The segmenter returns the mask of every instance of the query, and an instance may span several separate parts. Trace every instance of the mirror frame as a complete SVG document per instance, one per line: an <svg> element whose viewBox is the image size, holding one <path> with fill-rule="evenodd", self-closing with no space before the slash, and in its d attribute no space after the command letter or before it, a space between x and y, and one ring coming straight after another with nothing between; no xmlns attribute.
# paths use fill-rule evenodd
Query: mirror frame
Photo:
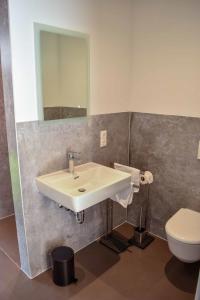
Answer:
<svg viewBox="0 0 200 300"><path fill-rule="evenodd" d="M90 106L89 108L90 100L90 39L88 34L76 31L61 28L43 24L39 23L34 23L34 33L35 55L35 61L36 83L36 92L37 102L38 120L43 121L47 121L45 120L44 119L44 114L43 110L44 106L42 91L42 86L41 65L40 44L40 32L43 31L60 34L68 36L80 37L85 39L87 43L88 61L88 79L87 100L86 106L87 110L87 114L85 117L87 117L90 113ZM78 117L74 117L72 118L76 118ZM67 119L69 118L65 118L63 119Z"/></svg>

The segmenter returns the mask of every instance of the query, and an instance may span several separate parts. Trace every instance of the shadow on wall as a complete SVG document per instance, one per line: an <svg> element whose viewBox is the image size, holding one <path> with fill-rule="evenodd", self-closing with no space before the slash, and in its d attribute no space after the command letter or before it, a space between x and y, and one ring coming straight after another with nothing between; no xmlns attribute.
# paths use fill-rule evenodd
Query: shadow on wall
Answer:
<svg viewBox="0 0 200 300"><path fill-rule="evenodd" d="M200 264L200 262L194 263L188 264L190 263L184 263L180 261L175 257L172 257L165 267L165 272L166 276L171 283L179 289L183 291L188 293L195 294L198 279Z"/></svg>

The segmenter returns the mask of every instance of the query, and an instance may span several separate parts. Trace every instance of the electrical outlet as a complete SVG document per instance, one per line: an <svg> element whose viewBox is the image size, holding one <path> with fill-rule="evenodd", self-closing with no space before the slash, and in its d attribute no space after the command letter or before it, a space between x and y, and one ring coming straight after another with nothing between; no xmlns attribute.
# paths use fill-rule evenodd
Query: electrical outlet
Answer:
<svg viewBox="0 0 200 300"><path fill-rule="evenodd" d="M197 159L199 159L200 161L200 142L199 140L198 150Z"/></svg>
<svg viewBox="0 0 200 300"><path fill-rule="evenodd" d="M107 130L104 130L100 131L100 147L104 147L107 146Z"/></svg>

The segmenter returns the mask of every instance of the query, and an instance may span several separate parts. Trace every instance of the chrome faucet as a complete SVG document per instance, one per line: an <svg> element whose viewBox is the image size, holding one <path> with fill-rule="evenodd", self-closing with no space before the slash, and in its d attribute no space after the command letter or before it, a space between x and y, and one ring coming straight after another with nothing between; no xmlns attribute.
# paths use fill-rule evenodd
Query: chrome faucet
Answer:
<svg viewBox="0 0 200 300"><path fill-rule="evenodd" d="M75 176L74 167L74 160L77 160L80 154L79 152L68 152L67 155L69 163L69 173L73 175L74 176Z"/></svg>

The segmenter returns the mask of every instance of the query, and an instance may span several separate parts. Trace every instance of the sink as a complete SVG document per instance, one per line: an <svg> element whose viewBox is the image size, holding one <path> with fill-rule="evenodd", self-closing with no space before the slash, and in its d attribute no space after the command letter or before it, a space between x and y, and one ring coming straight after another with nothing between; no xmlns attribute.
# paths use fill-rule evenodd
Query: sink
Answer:
<svg viewBox="0 0 200 300"><path fill-rule="evenodd" d="M36 182L39 192L45 196L53 200L59 204L75 212L79 212L88 208L112 196L121 190L129 186L131 182L131 175L127 173L104 166L93 162L89 162L75 167L75 175L69 173L68 170L62 170L45 175L37 177Z"/></svg>

